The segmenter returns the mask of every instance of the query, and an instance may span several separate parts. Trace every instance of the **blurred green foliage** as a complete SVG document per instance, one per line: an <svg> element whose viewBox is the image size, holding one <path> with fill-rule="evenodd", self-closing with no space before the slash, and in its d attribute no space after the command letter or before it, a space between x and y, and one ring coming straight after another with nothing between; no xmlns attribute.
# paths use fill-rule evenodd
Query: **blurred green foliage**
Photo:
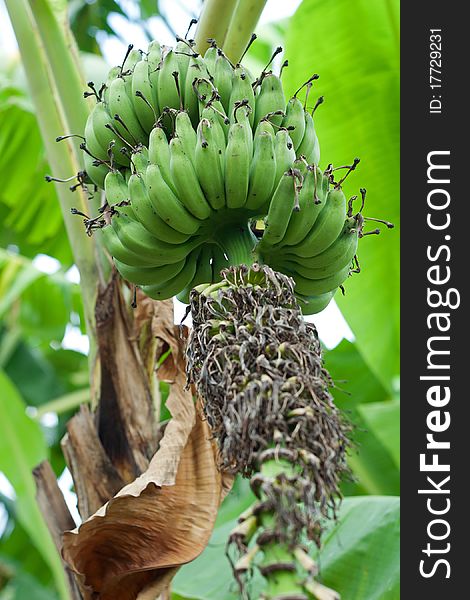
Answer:
<svg viewBox="0 0 470 600"><path fill-rule="evenodd" d="M0 440L0 455L11 457L0 468L14 487L15 498L0 492L0 600L57 600L52 573L51 547L34 503L30 467L47 455L58 477L65 467L59 444L75 402L87 398L87 356L63 346L65 331L81 332L83 320L79 288L67 274L73 263L54 188L43 181L49 169L36 120L19 66L14 62L0 72L0 222ZM398 372L398 235L397 231L385 232L377 239L362 239L359 255L364 272L347 282L345 298L339 298L340 307L355 335L355 343L345 341L325 354L325 361L335 383L334 398L355 425L355 447L350 458L354 479L342 486L346 497L338 521L327 535L320 559L322 581L340 591L345 600L398 600L398 507L399 481L399 407L395 383ZM321 76L310 97L309 106L321 94L326 101L316 114L316 124L322 146L322 163L346 164L359 155L362 165L348 182L347 191L354 194L361 185L369 188L365 214L398 222L398 131L398 1L304 0L292 19L258 28L259 38L247 55L247 65L254 73L267 64L274 48L285 43L289 66L283 73L284 84L291 93L316 70ZM238 514L253 501L246 481L238 480L221 508L210 546L195 562L181 569L174 583L173 599L229 600L237 597L224 550L227 534ZM91 79L101 80L106 70L97 38L120 37L110 24L109 13L116 13L151 37L146 20L158 14L165 22L163 9L156 0L129 0L125 5L115 0L69 0L69 11L72 27ZM57 271L49 275L38 269L37 254L44 254L55 259ZM57 419L40 422L51 402Z"/></svg>

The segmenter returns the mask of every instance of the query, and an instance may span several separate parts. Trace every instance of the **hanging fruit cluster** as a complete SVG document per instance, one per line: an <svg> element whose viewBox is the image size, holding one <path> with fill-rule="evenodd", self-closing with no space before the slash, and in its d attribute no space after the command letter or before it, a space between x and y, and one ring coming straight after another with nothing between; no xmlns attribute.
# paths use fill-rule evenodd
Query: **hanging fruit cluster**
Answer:
<svg viewBox="0 0 470 600"><path fill-rule="evenodd" d="M313 75L286 104L281 79L266 67L256 80L241 64L233 65L213 43L201 58L187 40L179 40L174 49L151 42L147 54L130 48L122 65L111 69L106 82L98 91L92 83L86 95L94 95L97 100L86 125L83 148L87 178L107 193L100 217L88 220L89 229L101 227L104 242L123 278L139 286L151 298L162 299L174 296L187 303L190 290L200 284L220 281L220 272L231 265L265 263L295 279L297 296L306 315L322 310L358 264L354 259L364 219L360 210L355 216L340 186L346 177L335 183L331 164L323 173L319 167L320 150L312 113L306 109L308 94L317 75ZM307 91L304 105L296 95L305 87ZM357 166L357 158L346 174Z"/></svg>

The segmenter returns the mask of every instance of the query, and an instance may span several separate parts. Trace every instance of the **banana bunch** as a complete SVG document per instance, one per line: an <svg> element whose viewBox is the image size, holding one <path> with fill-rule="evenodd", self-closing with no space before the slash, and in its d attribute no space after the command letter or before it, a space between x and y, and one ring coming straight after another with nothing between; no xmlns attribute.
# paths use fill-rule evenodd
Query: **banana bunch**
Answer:
<svg viewBox="0 0 470 600"><path fill-rule="evenodd" d="M101 236L120 274L156 300L175 296L187 303L191 289L201 284L213 284L221 280L220 271L230 266L259 260L292 277L305 314L322 311L351 271L361 229L360 216L349 214L341 185L334 183L331 168L324 173L319 168L320 150L312 113L305 109L314 75L286 102L281 79L266 68L256 80L243 65L232 65L222 51L212 44L203 58L194 52L191 42L179 40L174 49L151 42L146 53L129 48L122 65L110 69L107 80L98 91L92 82L88 84L97 101L87 120L82 147L88 181L105 190ZM305 105L297 98L297 92L307 86ZM265 219L265 226L257 229L255 224Z"/></svg>
<svg viewBox="0 0 470 600"><path fill-rule="evenodd" d="M353 271L353 260L356 255L359 237L363 235L362 230L363 216L359 213L352 215L352 203L348 203L342 189L338 184L330 188L330 175L321 172L316 165L307 165L300 190L295 186L293 174L285 173L285 192L274 194L267 216L265 232L259 244L258 251L262 260L276 270L291 276L296 281L295 291L304 314L318 313L327 306L337 290ZM298 211L293 210L297 202Z"/></svg>

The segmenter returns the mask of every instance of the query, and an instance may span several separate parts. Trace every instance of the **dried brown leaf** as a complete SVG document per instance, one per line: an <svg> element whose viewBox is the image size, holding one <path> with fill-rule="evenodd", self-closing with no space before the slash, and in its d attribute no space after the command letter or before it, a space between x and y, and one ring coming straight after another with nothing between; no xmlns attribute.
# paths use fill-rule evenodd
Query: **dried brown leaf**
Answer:
<svg viewBox="0 0 470 600"><path fill-rule="evenodd" d="M104 449L97 432L93 417L87 405L83 405L67 424L67 435L63 438L61 445L67 465L73 476L75 490L77 495L79 513L82 519L86 519L115 494L126 482L111 461Z"/></svg>
<svg viewBox="0 0 470 600"><path fill-rule="evenodd" d="M102 445L110 459L124 481L129 482L146 469L157 447L158 439L158 428L154 417L152 393L138 346L133 333L133 325L117 279L113 277L106 287L99 291L96 304L96 327L101 369L101 384L99 405L96 414L98 434Z"/></svg>
<svg viewBox="0 0 470 600"><path fill-rule="evenodd" d="M206 546L212 532L219 503L231 486L231 477L220 474L217 468L216 452L207 423L196 414L192 393L186 386L184 348L188 329L173 325L173 303L151 301L140 297L140 308L134 316L134 339L139 340L138 332L146 329L147 340L149 322L151 326L151 336L155 342L155 360L168 354L158 370L159 378L172 382L166 403L172 417L166 428L158 450L151 460L146 471L131 483L123 488L107 503L77 529L64 535L63 556L86 588L87 598L95 600L153 600L166 589L180 566L196 558Z"/></svg>
<svg viewBox="0 0 470 600"><path fill-rule="evenodd" d="M152 332L157 341L157 358L164 359L158 368L158 377L163 381L173 382L179 377L185 377L185 346L188 335L188 329L184 326L174 325L173 304L162 302L155 302L156 308L152 322ZM169 350L170 352L166 358L164 356Z"/></svg>
<svg viewBox="0 0 470 600"><path fill-rule="evenodd" d="M173 326L173 303L172 299L161 301L156 301L148 297L140 289L136 289L136 307L133 312L134 336L137 341L143 363L146 369L149 381L153 381L156 362L161 354L161 341L154 336L153 327L154 316L159 313L163 319L168 322L169 327Z"/></svg>
<svg viewBox="0 0 470 600"><path fill-rule="evenodd" d="M133 600L150 588L155 596L163 590L175 572L174 568L192 560L200 554L208 542L216 516L221 494L221 478L217 469L207 424L198 418L181 455L173 485L168 484L175 463L167 458L165 449L158 451L144 474L120 491L116 496L76 530L65 534L63 555L73 570L82 576L85 583L100 600ZM169 437L177 436L173 431Z"/></svg>

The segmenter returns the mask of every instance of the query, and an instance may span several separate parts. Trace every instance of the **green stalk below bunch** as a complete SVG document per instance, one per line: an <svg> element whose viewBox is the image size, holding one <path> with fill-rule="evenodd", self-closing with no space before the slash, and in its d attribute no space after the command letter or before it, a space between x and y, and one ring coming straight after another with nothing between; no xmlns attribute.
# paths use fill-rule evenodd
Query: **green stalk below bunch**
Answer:
<svg viewBox="0 0 470 600"><path fill-rule="evenodd" d="M294 512L295 508L291 503L295 493L293 488L299 477L299 469L289 461L277 458L268 458L259 469L259 474L252 479L256 483L255 490L259 500L240 517L239 523L231 533L227 546L228 556L235 546L242 555L232 567L243 597L246 597L246 581L248 573L257 567L265 579L262 596L262 600L336 600L340 597L335 591L325 587L316 580L318 569L316 563L308 554L300 539L289 538L289 533L279 528L279 514L282 510ZM270 504L269 494L265 492L269 486L284 487L285 507L278 506L276 511ZM261 490L259 484L261 477L264 481L265 491Z"/></svg>

